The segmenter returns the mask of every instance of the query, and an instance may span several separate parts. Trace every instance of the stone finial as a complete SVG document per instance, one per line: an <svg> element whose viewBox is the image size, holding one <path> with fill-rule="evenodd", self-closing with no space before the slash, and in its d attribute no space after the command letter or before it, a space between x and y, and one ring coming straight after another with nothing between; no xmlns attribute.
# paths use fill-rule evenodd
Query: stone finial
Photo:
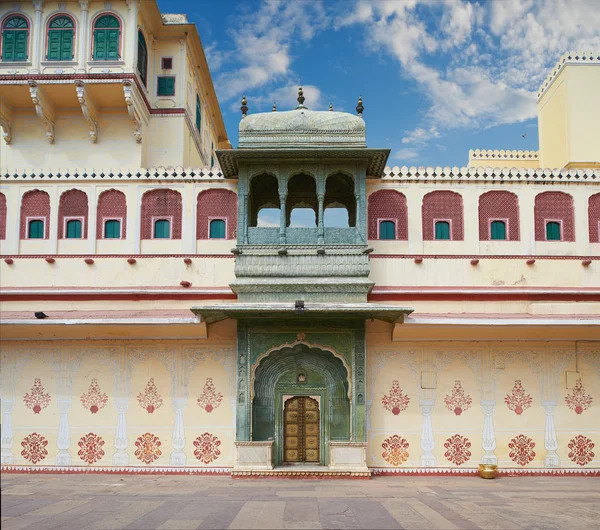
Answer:
<svg viewBox="0 0 600 530"><path fill-rule="evenodd" d="M364 108L362 98L362 94L360 97L359 95L358 103L356 109L357 112L359 117L362 117L362 112L363 114Z"/></svg>
<svg viewBox="0 0 600 530"><path fill-rule="evenodd" d="M242 104L240 108L242 112L242 118L245 118L247 114L248 110L247 102L246 97L244 94L241 102Z"/></svg>
<svg viewBox="0 0 600 530"><path fill-rule="evenodd" d="M298 96L297 100L299 104L299 107L303 107L303 106L305 99L303 95L303 88L300 86L298 89Z"/></svg>
<svg viewBox="0 0 600 530"><path fill-rule="evenodd" d="M332 111L333 111L333 107L331 103L330 102L329 109L327 110Z"/></svg>
<svg viewBox="0 0 600 530"><path fill-rule="evenodd" d="M276 106L276 102L273 103L272 112L276 112L277 110Z"/></svg>

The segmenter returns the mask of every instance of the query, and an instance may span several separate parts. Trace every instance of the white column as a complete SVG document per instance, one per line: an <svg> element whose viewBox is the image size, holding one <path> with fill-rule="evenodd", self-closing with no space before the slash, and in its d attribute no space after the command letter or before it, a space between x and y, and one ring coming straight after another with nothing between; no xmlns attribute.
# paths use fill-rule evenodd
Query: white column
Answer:
<svg viewBox="0 0 600 530"><path fill-rule="evenodd" d="M137 51L137 45L138 39L137 35L138 27L137 21L138 15L138 0L128 0L129 14L129 21L127 30L124 36L127 46L123 48L124 50L124 56L122 60L126 61L126 66L130 66L133 73L136 69Z"/></svg>
<svg viewBox="0 0 600 530"><path fill-rule="evenodd" d="M14 456L11 450L13 445L12 414L15 402L14 396L10 398L5 398L2 400L3 412L2 427L1 450L0 461L2 465L12 465L14 462Z"/></svg>
<svg viewBox="0 0 600 530"><path fill-rule="evenodd" d="M172 444L174 449L170 456L170 464L174 466L186 466L186 456L183 450L186 444L185 434L184 430L183 413L187 404L187 398L172 398L172 406L175 413L175 422L172 440Z"/></svg>
<svg viewBox="0 0 600 530"><path fill-rule="evenodd" d="M197 203L196 196L196 191L193 187L194 193L182 193L182 209L181 252L184 254L192 254L196 253L196 217L195 215Z"/></svg>
<svg viewBox="0 0 600 530"><path fill-rule="evenodd" d="M78 64L77 73L85 73L87 69L87 65L89 45L88 29L89 19L89 13L88 9L89 5L89 0L79 0L80 10L81 8L80 21L78 28Z"/></svg>
<svg viewBox="0 0 600 530"><path fill-rule="evenodd" d="M408 219L408 233L409 253L414 254L422 254L424 246L423 241L422 218L421 212L422 206L422 199L424 194L421 190L413 189L410 193L402 191L405 193L407 201Z"/></svg>
<svg viewBox="0 0 600 530"><path fill-rule="evenodd" d="M574 222L574 227L576 246L578 255L586 256L591 254L591 250L589 236L589 229L588 206L589 196L582 194L573 194Z"/></svg>
<svg viewBox="0 0 600 530"><path fill-rule="evenodd" d="M6 193L7 199L7 227L5 245L5 249L3 253L8 254L18 254L20 251L20 238L21 216L21 206L22 196L25 191L18 188L14 190L13 194ZM16 222L14 226L10 222L11 219L15 219ZM11 227L12 232L7 228ZM16 197L14 194L16 191Z"/></svg>
<svg viewBox="0 0 600 530"><path fill-rule="evenodd" d="M88 231L87 233L88 237L87 241L88 251L91 254L96 254L96 246L97 236L96 232L97 226L97 187L93 186L89 192L88 197Z"/></svg>
<svg viewBox="0 0 600 530"><path fill-rule="evenodd" d="M187 68L186 61L187 52L186 51L186 39L179 39L180 49L180 62L178 70L179 71L178 78L176 81L176 94L179 94L178 101L178 106L185 109L186 105L187 90L186 85L187 80L186 69ZM204 156L204 148L202 136L202 132L199 130L202 146L202 156ZM208 165L210 161L206 161L206 165Z"/></svg>
<svg viewBox="0 0 600 530"><path fill-rule="evenodd" d="M31 73L40 73L40 67L41 69L40 61L43 60L43 45L45 41L43 37L42 16L42 11L44 0L34 0L33 4L35 12L31 34L30 49Z"/></svg>
<svg viewBox="0 0 600 530"><path fill-rule="evenodd" d="M434 399L420 399L420 406L423 417L422 431L421 436L421 447L423 453L420 459L421 467L436 467L436 459L432 452L435 445L432 428L431 417L435 401Z"/></svg>
<svg viewBox="0 0 600 530"><path fill-rule="evenodd" d="M114 399L115 408L117 411L117 423L114 444L116 451L113 456L113 465L118 466L127 466L129 463L129 457L126 451L128 444L126 418L125 414L126 414L128 407L128 397L118 397Z"/></svg>
<svg viewBox="0 0 600 530"><path fill-rule="evenodd" d="M62 191L56 187L52 187L51 189L47 190L49 194L51 207L50 216L49 239L52 243L50 247L53 254L58 254L58 237L59 229L58 225L59 221L59 202Z"/></svg>
<svg viewBox="0 0 600 530"><path fill-rule="evenodd" d="M72 462L71 456L69 452L70 444L70 432L68 418L68 414L72 404L71 396L60 396L58 399L58 403L60 415L57 444L59 451L56 457L56 466L69 466Z"/></svg>
<svg viewBox="0 0 600 530"><path fill-rule="evenodd" d="M482 440L482 446L484 450L484 454L482 458L482 463L487 464L492 464L497 465L497 457L494 453L496 446L495 432L493 422L493 415L495 408L496 402L492 400L482 400L481 404L484 414L484 422Z"/></svg>
<svg viewBox="0 0 600 530"><path fill-rule="evenodd" d="M544 466L547 468L556 468L560 467L560 459L557 453L558 443L554 422L554 414L558 403L554 400L552 401L542 401L542 405L546 416L544 444L547 452L544 461Z"/></svg>

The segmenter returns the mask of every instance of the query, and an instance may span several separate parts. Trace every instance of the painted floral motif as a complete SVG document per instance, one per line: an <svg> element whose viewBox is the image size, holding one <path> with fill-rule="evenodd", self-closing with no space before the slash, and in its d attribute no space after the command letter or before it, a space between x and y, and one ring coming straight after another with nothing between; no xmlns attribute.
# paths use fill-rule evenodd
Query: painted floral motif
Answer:
<svg viewBox="0 0 600 530"><path fill-rule="evenodd" d="M102 448L105 443L103 439L100 436L93 433L89 433L81 437L78 443L79 448L78 455L83 461L89 464L92 464L102 459L105 454L104 450Z"/></svg>
<svg viewBox="0 0 600 530"><path fill-rule="evenodd" d="M524 466L531 462L535 458L536 454L534 450L535 444L531 438L521 434L512 439L507 446L510 448L509 457L517 464Z"/></svg>
<svg viewBox="0 0 600 530"><path fill-rule="evenodd" d="M27 460L35 464L45 459L48 454L46 448L48 444L48 440L40 434L34 432L24 438L21 444L23 448L21 455Z"/></svg>
<svg viewBox="0 0 600 530"><path fill-rule="evenodd" d="M530 394L526 394L525 390L522 385L521 380L516 380L511 394L507 394L505 398L505 402L510 410L515 412L517 415L521 415L523 411L531 406L533 399Z"/></svg>
<svg viewBox="0 0 600 530"><path fill-rule="evenodd" d="M218 458L221 454L218 448L221 444L221 441L216 437L207 432L205 433L195 439L193 444L196 448L194 451L194 456L199 460L205 464L208 464Z"/></svg>
<svg viewBox="0 0 600 530"><path fill-rule="evenodd" d="M585 392L580 378L576 383L576 384L571 394L566 394L565 401L570 410L574 410L578 415L591 406L593 400L591 396Z"/></svg>
<svg viewBox="0 0 600 530"><path fill-rule="evenodd" d="M397 466L405 462L409 456L408 450L409 446L409 442L398 435L394 435L384 440L382 447L384 450L382 456L387 462L395 466Z"/></svg>
<svg viewBox="0 0 600 530"><path fill-rule="evenodd" d="M160 449L161 443L158 437L150 433L146 433L136 439L135 444L136 449L134 454L138 459L147 464L151 463L158 459L162 455L162 451Z"/></svg>
<svg viewBox="0 0 600 530"><path fill-rule="evenodd" d="M392 412L394 415L398 415L402 411L406 410L410 401L409 397L403 394L402 389L400 388L398 380L393 380L391 389L390 387L389 395L384 395L382 399L382 403L385 409Z"/></svg>
<svg viewBox="0 0 600 530"><path fill-rule="evenodd" d="M461 381L456 380L450 395L446 395L444 401L448 410L453 411L458 417L463 412L469 409L472 403L472 399L469 395L465 394L464 390L462 387Z"/></svg>
<svg viewBox="0 0 600 530"><path fill-rule="evenodd" d="M223 399L223 395L221 393L217 392L214 384L212 378L208 377L203 388L203 391L201 395L197 400L197 404L201 407L207 412L210 413L220 405Z"/></svg>
<svg viewBox="0 0 600 530"><path fill-rule="evenodd" d="M591 462L594 458L595 454L592 450L595 446L591 439L582 435L578 435L570 441L568 445L569 451L568 456L570 460L579 465L582 466Z"/></svg>
<svg viewBox="0 0 600 530"><path fill-rule="evenodd" d="M471 452L469 450L471 446L471 442L465 437L457 434L447 439L444 445L446 451L444 455L449 461L457 465L461 465L469 460L471 456Z"/></svg>
<svg viewBox="0 0 600 530"><path fill-rule="evenodd" d="M25 393L23 400L26 406L32 410L33 410L34 414L39 414L41 410L45 408L50 404L51 396L45 392L40 378L34 378L34 384L31 389L31 393Z"/></svg>
<svg viewBox="0 0 600 530"><path fill-rule="evenodd" d="M82 404L85 408L90 410L92 414L96 414L100 410L105 407L108 400L108 397L106 393L102 393L96 378L92 378L90 386L87 393L82 394L80 399Z"/></svg>
<svg viewBox="0 0 600 530"><path fill-rule="evenodd" d="M163 399L159 393L156 385L153 378L150 378L145 388L144 392L138 394L137 399L141 407L145 409L149 414L153 414L152 413L163 405Z"/></svg>

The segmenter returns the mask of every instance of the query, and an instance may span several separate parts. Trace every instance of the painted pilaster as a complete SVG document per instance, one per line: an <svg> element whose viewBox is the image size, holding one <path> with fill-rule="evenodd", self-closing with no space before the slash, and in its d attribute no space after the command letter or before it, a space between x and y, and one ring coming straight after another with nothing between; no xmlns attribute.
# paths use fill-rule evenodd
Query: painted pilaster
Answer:
<svg viewBox="0 0 600 530"><path fill-rule="evenodd" d="M88 192L88 223L87 232L88 242L87 240L88 248L88 252L91 254L96 254L97 240L96 235L97 237L97 187L93 186Z"/></svg>
<svg viewBox="0 0 600 530"><path fill-rule="evenodd" d="M547 452L544 459L544 466L547 468L556 468L560 467L560 459L557 453L558 445L558 441L555 428L554 419L557 403L556 401L547 401L543 400L542 403L546 417L545 426L544 445Z"/></svg>
<svg viewBox="0 0 600 530"><path fill-rule="evenodd" d="M79 0L80 10L80 23L78 27L79 31L78 42L78 63L77 73L86 73L87 67L88 51L88 35L89 13L89 0Z"/></svg>
<svg viewBox="0 0 600 530"><path fill-rule="evenodd" d="M3 412L2 425L1 450L0 459L1 465L10 465L14 464L14 456L12 452L13 442L12 417L12 412L14 408L15 400L14 398L4 398L2 401Z"/></svg>
<svg viewBox="0 0 600 530"><path fill-rule="evenodd" d="M237 378L236 393L237 397L236 416L236 441L251 441L251 436L250 428L251 422L251 410L249 396L249 365L248 352L249 334L246 326L242 323L238 322L237 343L237 359L236 368Z"/></svg>
<svg viewBox="0 0 600 530"><path fill-rule="evenodd" d="M242 214L240 217L240 223L242 224L243 230L242 234L243 240L242 238L243 243L248 244L249 240L248 239L248 197L246 193L242 194Z"/></svg>
<svg viewBox="0 0 600 530"><path fill-rule="evenodd" d="M423 419L422 423L421 440L421 449L424 451L420 458L421 467L436 467L436 459L432 452L435 446L431 418L435 402L435 397L431 399L426 399L420 398L419 403Z"/></svg>
<svg viewBox="0 0 600 530"><path fill-rule="evenodd" d="M59 415L59 424L57 442L57 446L59 451L56 457L56 466L68 466L72 464L72 459L69 452L70 446L70 433L68 416L71 406L72 400L71 396L60 396L58 399Z"/></svg>
<svg viewBox="0 0 600 530"><path fill-rule="evenodd" d="M136 72L137 48L137 44L138 40L137 36L138 26L138 0L127 0L129 11L129 21L128 26L129 30L125 35L125 41L127 44L125 54L126 52L126 57L121 59L126 61L128 67L130 67L132 72Z"/></svg>
<svg viewBox="0 0 600 530"><path fill-rule="evenodd" d="M366 366L366 351L364 322L361 329L355 329L353 332L354 365L353 384L352 407L354 413L352 417L351 441L362 442L366 441L366 432L365 428L366 418L365 382Z"/></svg>
<svg viewBox="0 0 600 530"><path fill-rule="evenodd" d="M126 413L128 409L128 397L115 397L114 401L114 405L117 412L117 422L114 443L116 451L113 455L113 459L112 462L114 466L127 466L129 463L129 456L127 453L128 439L127 434Z"/></svg>
<svg viewBox="0 0 600 530"><path fill-rule="evenodd" d="M40 73L40 63L42 59L44 38L42 20L42 12L44 0L33 0L33 6L35 11L31 36L31 55L30 59L31 63L31 73Z"/></svg>
<svg viewBox="0 0 600 530"><path fill-rule="evenodd" d="M482 441L482 446L484 450L484 454L482 458L482 463L487 464L492 464L497 465L498 459L494 452L496 448L496 441L493 420L493 416L496 404L495 400L482 400L481 404L484 414L484 421Z"/></svg>
<svg viewBox="0 0 600 530"><path fill-rule="evenodd" d="M184 397L180 398L172 398L172 404L175 415L175 424L172 439L172 443L174 450L170 456L170 464L174 466L186 466L186 456L183 450L185 447L186 443L184 427L183 414L187 404L187 398Z"/></svg>

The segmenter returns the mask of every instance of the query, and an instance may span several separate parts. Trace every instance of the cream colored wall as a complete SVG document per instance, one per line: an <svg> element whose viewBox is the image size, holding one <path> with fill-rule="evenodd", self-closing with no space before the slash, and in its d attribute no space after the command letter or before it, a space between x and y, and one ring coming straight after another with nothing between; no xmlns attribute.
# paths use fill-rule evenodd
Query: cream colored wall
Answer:
<svg viewBox="0 0 600 530"><path fill-rule="evenodd" d="M569 159L571 139L569 128L567 90L566 77L561 76L555 80L552 86L538 103L538 116L539 138L542 167L560 168L565 166Z"/></svg>
<svg viewBox="0 0 600 530"><path fill-rule="evenodd" d="M114 465L115 441L119 410L125 410L123 418L126 424L127 452L130 467L172 466L171 456L174 451L173 438L177 420L175 409L182 408L181 427L185 435L184 453L187 466L210 468L232 467L235 435L235 324L228 322L211 326L211 341L122 341L4 342L0 345L2 352L2 414L12 413L12 446L13 464L32 465L22 454L22 441L35 431L48 441L47 456L37 466L54 466L59 449L57 443L60 419L58 399L68 411L68 452L74 466L93 467ZM90 432L102 438L104 455L97 462L87 463L79 455L79 440ZM30 392L35 378L40 378L45 392L50 395L50 403L37 414L25 405L23 397ZM136 444L146 432L160 441L161 454L150 462L145 462L136 457ZM106 405L95 413L82 405L81 396L88 392L93 378L97 379L101 392L107 395ZM150 378L154 379L162 403L157 403L152 414L141 406L136 396L144 392ZM193 453L198 450L193 442L206 433L221 443L213 445L221 454L199 460L209 453ZM213 409L209 412L198 405L197 400L203 393L208 378L212 378L216 393L222 396L213 402ZM3 432L3 463L5 463L7 433ZM9 411L8 402L14 403Z"/></svg>
<svg viewBox="0 0 600 530"><path fill-rule="evenodd" d="M551 419L555 427L561 468L598 468L600 461L597 449L590 461L581 465L569 457L569 444L580 435L588 439L597 447L600 440L600 424L596 419L594 408L600 394L600 353L598 343L524 342L436 342L427 340L416 342L390 343L385 325L376 324L370 326L367 336L368 464L373 467L390 469L423 467L422 431L429 408L436 467L475 468L484 456L483 435L485 417L483 405L487 405L492 418L496 447L494 452L500 468L528 469L545 467L544 460L549 452L545 447L545 433ZM569 408L565 400L566 394L572 394L573 388L566 388L566 371L574 371L578 368L585 393L593 397L592 407L579 414ZM521 434L533 440L535 455L527 462L515 462L510 456L509 442ZM510 411L504 397L511 395L516 380L520 380L526 394L532 396L532 403L520 414ZM395 435L408 441L408 456L402 463L385 457L382 445ZM390 394L393 381L397 381L402 392L410 400L406 409L397 414L385 409L382 399ZM457 434L468 441L470 455L465 463L459 464L446 457L451 440ZM454 381L460 381L465 394L471 399L471 404L457 416L454 405L446 406L445 399L451 400ZM437 383L434 391L420 388L422 372L434 372Z"/></svg>

